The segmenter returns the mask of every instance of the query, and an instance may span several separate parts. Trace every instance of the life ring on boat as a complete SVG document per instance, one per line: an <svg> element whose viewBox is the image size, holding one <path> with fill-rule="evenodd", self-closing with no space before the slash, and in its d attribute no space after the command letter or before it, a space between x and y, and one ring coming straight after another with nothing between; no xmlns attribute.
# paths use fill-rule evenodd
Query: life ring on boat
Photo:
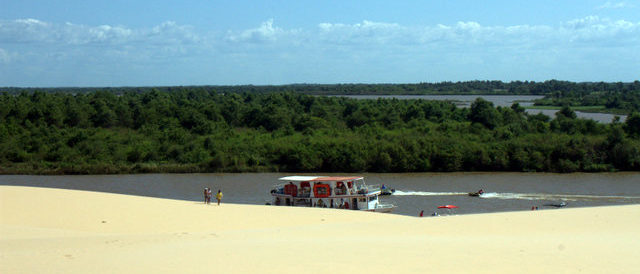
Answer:
<svg viewBox="0 0 640 274"><path fill-rule="evenodd" d="M315 184L313 188L314 193L314 197L319 198L325 198L330 196L331 194L331 190L329 185L327 184Z"/></svg>

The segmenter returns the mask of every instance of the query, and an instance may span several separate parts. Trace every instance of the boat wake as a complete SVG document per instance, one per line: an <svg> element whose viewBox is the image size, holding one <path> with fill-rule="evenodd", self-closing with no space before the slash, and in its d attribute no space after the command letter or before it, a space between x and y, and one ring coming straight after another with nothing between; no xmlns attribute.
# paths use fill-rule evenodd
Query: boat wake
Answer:
<svg viewBox="0 0 640 274"><path fill-rule="evenodd" d="M527 200L574 201L585 201L608 200L640 200L640 196L627 196L605 195L592 195L570 194L558 194L536 193L508 193L486 192L478 197L484 199L504 199ZM397 190L392 194L395 196L449 196L468 195L468 192L437 192L415 191L407 191Z"/></svg>
<svg viewBox="0 0 640 274"><path fill-rule="evenodd" d="M463 195L467 195L467 193L465 192L436 192L416 191L405 191L397 190L392 194L395 196L444 196Z"/></svg>
<svg viewBox="0 0 640 274"><path fill-rule="evenodd" d="M615 200L640 199L640 197L636 196L627 196L605 195L592 195L570 194L558 194L536 193L500 193L493 192L489 193L485 193L479 196L480 198L487 199L506 199L529 200L551 200L558 201L556 200L567 201L585 201L608 200Z"/></svg>

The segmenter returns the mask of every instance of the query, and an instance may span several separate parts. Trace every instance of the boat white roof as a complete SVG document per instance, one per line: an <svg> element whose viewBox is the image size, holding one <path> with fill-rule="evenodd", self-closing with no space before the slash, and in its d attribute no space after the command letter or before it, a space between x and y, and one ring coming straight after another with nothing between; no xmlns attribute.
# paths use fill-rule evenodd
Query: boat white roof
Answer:
<svg viewBox="0 0 640 274"><path fill-rule="evenodd" d="M299 182L306 181L317 181L315 182L322 181L346 181L362 179L364 178L360 176L331 176L333 177L327 176L285 176L287 177L283 177L279 178L279 180L286 181L295 181Z"/></svg>
<svg viewBox="0 0 640 274"><path fill-rule="evenodd" d="M288 181L310 181L315 179L319 177L320 176L285 176L287 177L283 177L279 178L279 180Z"/></svg>

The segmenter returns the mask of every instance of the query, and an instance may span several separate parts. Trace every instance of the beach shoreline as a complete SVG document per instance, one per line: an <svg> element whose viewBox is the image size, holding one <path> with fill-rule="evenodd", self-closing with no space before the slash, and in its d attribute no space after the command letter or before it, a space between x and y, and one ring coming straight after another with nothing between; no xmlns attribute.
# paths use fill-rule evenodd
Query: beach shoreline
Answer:
<svg viewBox="0 0 640 274"><path fill-rule="evenodd" d="M0 273L77 273L202 272L318 273L331 272L438 272L509 273L559 271L566 273L638 273L640 265L640 205L474 214L431 218L329 209L230 204L208 205L198 202L63 189L8 186L0 186Z"/></svg>

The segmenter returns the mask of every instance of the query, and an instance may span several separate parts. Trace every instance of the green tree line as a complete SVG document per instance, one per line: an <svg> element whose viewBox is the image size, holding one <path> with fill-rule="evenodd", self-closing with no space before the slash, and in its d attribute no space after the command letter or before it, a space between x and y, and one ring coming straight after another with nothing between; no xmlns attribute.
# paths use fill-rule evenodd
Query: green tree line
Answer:
<svg viewBox="0 0 640 274"><path fill-rule="evenodd" d="M640 81L607 83L608 82L575 82L552 80L539 82L531 81L514 81L510 82L494 81L477 81L402 84L310 84L264 85L260 86L248 85L224 86L192 86L182 87L178 86L156 87L113 87L91 88L38 88L40 89L11 87L0 88L0 90L16 95L22 92L32 92L36 90L50 93L63 92L77 94L101 91L113 93L121 95L130 92L143 93L153 91L169 92L189 90L222 93L251 93L256 94L289 92L313 95L445 95L461 94L482 95L541 95L545 97L536 101L537 106L572 106L591 107L588 111L594 111L624 114L640 111Z"/></svg>
<svg viewBox="0 0 640 274"><path fill-rule="evenodd" d="M290 92L317 95L394 95L439 94L524 95L544 95L551 99L574 98L588 101L606 94L626 93L638 95L640 91L640 81L624 83L620 82L611 83L603 82L583 82L579 83L567 81L550 80L541 82L531 81L514 81L510 82L494 81L477 81L425 83L387 84L300 84L278 85L246 85L224 86L193 86L181 87L177 86L155 87L114 87L92 88L38 88L37 90L45 92L69 92L73 94L101 91L105 91L120 94L127 92L148 92L153 90L169 92L185 90L185 89L194 90L215 91L219 93L269 93ZM33 92L34 88L5 87L0 89L11 94L18 94L24 91Z"/></svg>
<svg viewBox="0 0 640 274"><path fill-rule="evenodd" d="M204 88L175 88L170 91L158 89L140 90L80 92L71 91L2 93L0 97L0 174L89 174L157 172L250 172L273 171L304 172L414 172L437 171L550 171L554 172L640 170L640 115L634 112L624 123L600 124L592 120L578 119L569 107L564 107L554 119L541 114L529 116L517 103L510 107L494 107L491 102L478 98L469 108L457 108L453 103L438 101L385 99L363 100L340 97L312 96L294 92L225 92Z"/></svg>

